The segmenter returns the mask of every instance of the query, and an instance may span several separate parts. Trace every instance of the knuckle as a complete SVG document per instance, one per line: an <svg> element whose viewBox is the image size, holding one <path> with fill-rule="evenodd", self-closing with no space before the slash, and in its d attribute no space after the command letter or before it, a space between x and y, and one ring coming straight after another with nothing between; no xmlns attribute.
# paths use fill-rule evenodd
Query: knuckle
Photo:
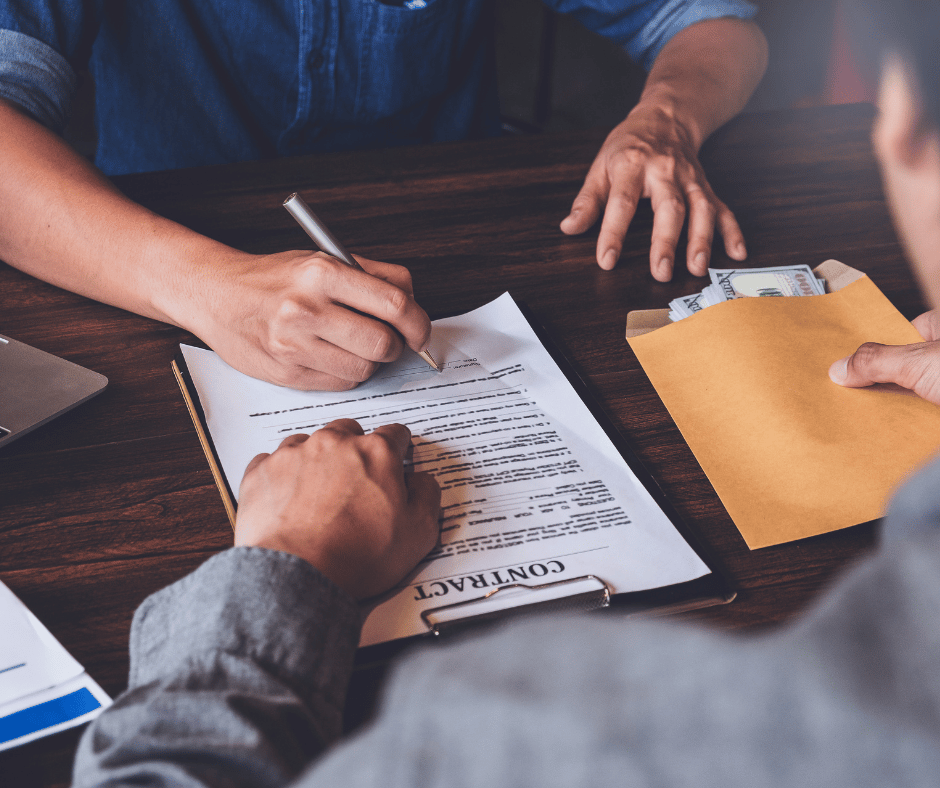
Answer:
<svg viewBox="0 0 940 788"><path fill-rule="evenodd" d="M312 453L323 452L332 454L336 452L343 443L347 440L347 436L337 430L325 427L312 434L309 440L303 444L303 448Z"/></svg>
<svg viewBox="0 0 940 788"><path fill-rule="evenodd" d="M394 449L392 441L390 437L382 433L373 432L366 436L362 443L364 452L366 452L370 459L376 463L387 464L394 459Z"/></svg>
<svg viewBox="0 0 940 788"><path fill-rule="evenodd" d="M647 160L647 156L642 152L635 149L627 149L611 161L609 165L609 170L612 181L623 181L631 178L635 178L640 171L645 167Z"/></svg>
<svg viewBox="0 0 940 788"><path fill-rule="evenodd" d="M297 389L302 388L304 378L303 369L294 365L292 366L283 368L277 377L276 384L286 388Z"/></svg>
<svg viewBox="0 0 940 788"><path fill-rule="evenodd" d="M404 266L392 264L392 275L395 281L399 283L399 287L410 290L413 285L413 279L410 270Z"/></svg>
<svg viewBox="0 0 940 788"><path fill-rule="evenodd" d="M329 283L335 275L336 268L334 262L330 257L323 253L317 253L305 261L303 275L305 282L318 290L324 289Z"/></svg>
<svg viewBox="0 0 940 788"><path fill-rule="evenodd" d="M357 359L351 365L349 372L351 380L342 382L349 382L349 388L353 388L360 383L364 382L371 378L379 368L380 364L378 362L365 359Z"/></svg>
<svg viewBox="0 0 940 788"><path fill-rule="evenodd" d="M394 322L401 319L408 311L410 298L404 290L397 288L392 288L385 296L386 306L385 304L386 311L393 323Z"/></svg>
<svg viewBox="0 0 940 788"><path fill-rule="evenodd" d="M715 217L719 211L718 207L715 203L699 190L694 190L688 194L688 200L691 207L700 212L707 213L710 217Z"/></svg>
<svg viewBox="0 0 940 788"><path fill-rule="evenodd" d="M367 377L371 375L376 369L375 362L384 361L388 360L394 355L398 345L398 340L396 335L390 330L383 326L374 333L368 358L363 360L363 364L371 365Z"/></svg>
<svg viewBox="0 0 940 788"><path fill-rule="evenodd" d="M350 380L338 378L331 376L317 386L318 390L338 392L348 391L356 388L362 381L358 380Z"/></svg>
<svg viewBox="0 0 940 788"><path fill-rule="evenodd" d="M851 357L849 364L857 371L867 370L879 363L883 352L883 346L877 343L871 342L867 342L860 346Z"/></svg>
<svg viewBox="0 0 940 788"><path fill-rule="evenodd" d="M661 200L660 207L664 207L679 215L685 214L686 209L686 203L680 196L674 193L670 193Z"/></svg>

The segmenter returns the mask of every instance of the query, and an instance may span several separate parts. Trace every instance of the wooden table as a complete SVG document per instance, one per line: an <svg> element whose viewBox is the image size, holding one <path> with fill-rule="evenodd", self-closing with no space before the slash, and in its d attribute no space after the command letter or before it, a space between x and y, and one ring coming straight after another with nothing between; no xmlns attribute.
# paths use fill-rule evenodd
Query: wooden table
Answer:
<svg viewBox="0 0 940 788"><path fill-rule="evenodd" d="M617 270L602 272L594 263L596 231L570 239L557 230L604 135L585 133L335 155L122 177L118 185L140 203L212 237L254 253L307 247L309 242L280 204L290 191L302 190L334 232L359 254L411 267L418 299L434 315L470 310L508 290L526 303L557 339L688 523L697 531L741 590L730 605L689 615L726 629L753 629L785 621L810 604L838 569L873 546L876 531L870 524L792 544L749 552L624 340L625 315L630 309L663 307L671 298L701 289L702 282L681 271L668 285L654 282L647 267L652 211L642 205ZM133 611L146 596L180 577L231 543L231 530L169 365L179 342L191 340L186 332L63 292L0 264L0 332L103 373L111 380L105 394L0 452L0 576L108 692L116 696L126 684L128 632ZM753 266L819 263L832 256L869 273L905 316L914 317L923 307L890 224L868 138L873 109L857 106L744 116L718 133L703 150L703 163L717 192L734 210L745 232ZM77 735L73 730L0 755L0 783L21 788L67 784ZM714 266L734 265L716 248Z"/></svg>

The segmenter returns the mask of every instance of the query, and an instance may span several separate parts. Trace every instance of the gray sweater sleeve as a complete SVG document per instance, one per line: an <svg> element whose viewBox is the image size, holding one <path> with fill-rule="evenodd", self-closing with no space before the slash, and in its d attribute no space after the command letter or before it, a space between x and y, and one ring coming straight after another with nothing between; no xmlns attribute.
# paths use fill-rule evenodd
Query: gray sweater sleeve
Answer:
<svg viewBox="0 0 940 788"><path fill-rule="evenodd" d="M853 569L798 624L758 637L734 637L704 629L608 614L534 619L454 642L424 647L398 664L375 723L297 774L338 735L340 707L358 631L355 605L306 564L279 553L231 550L145 602L133 623L131 689L85 733L76 765L76 785L272 786L366 788L544 788L578 786L873 786L940 786L940 463L935 463L903 489L887 522L889 544Z"/></svg>
<svg viewBox="0 0 940 788"><path fill-rule="evenodd" d="M825 597L796 624L761 636L734 636L674 623L626 619L612 611L587 617L535 619L443 647L425 648L399 664L375 724L364 734L335 748L299 782L305 788L340 786L347 788L454 788L606 786L731 786L870 787L940 786L940 465L936 462L903 490L885 526L893 536L879 553L848 571Z"/></svg>
<svg viewBox="0 0 940 788"><path fill-rule="evenodd" d="M195 572L148 598L136 612L131 631L131 666L128 690L88 728L80 744L73 777L75 786L124 785L173 786L283 786L297 776L311 760L340 735L344 699L362 621L357 603L304 561L288 554L251 548L235 548L211 558Z"/></svg>

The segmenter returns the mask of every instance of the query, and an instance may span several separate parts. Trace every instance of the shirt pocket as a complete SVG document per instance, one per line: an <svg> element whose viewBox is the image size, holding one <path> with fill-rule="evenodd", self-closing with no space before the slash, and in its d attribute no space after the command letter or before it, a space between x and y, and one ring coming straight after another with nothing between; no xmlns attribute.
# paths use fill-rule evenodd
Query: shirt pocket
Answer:
<svg viewBox="0 0 940 788"><path fill-rule="evenodd" d="M427 102L446 91L453 61L458 57L454 49L459 46L459 0L429 0L423 8L413 9L372 0L364 0L362 7L355 114L359 119L378 120Z"/></svg>

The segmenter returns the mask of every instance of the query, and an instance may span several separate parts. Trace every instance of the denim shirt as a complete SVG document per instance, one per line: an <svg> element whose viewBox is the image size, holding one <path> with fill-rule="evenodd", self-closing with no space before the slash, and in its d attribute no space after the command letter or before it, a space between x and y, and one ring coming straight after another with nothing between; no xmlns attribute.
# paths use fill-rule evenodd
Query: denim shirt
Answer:
<svg viewBox="0 0 940 788"><path fill-rule="evenodd" d="M492 43L493 4L487 0L287 0L139 0L117 3L104 0L0 0L0 96L14 102L49 127L59 131L67 118L79 71L88 68L96 88L97 165L108 175L356 148L420 143L497 135L500 130ZM754 7L741 0L553 0L549 4L623 45L634 59L648 67L671 36L691 23L710 18L754 15Z"/></svg>

